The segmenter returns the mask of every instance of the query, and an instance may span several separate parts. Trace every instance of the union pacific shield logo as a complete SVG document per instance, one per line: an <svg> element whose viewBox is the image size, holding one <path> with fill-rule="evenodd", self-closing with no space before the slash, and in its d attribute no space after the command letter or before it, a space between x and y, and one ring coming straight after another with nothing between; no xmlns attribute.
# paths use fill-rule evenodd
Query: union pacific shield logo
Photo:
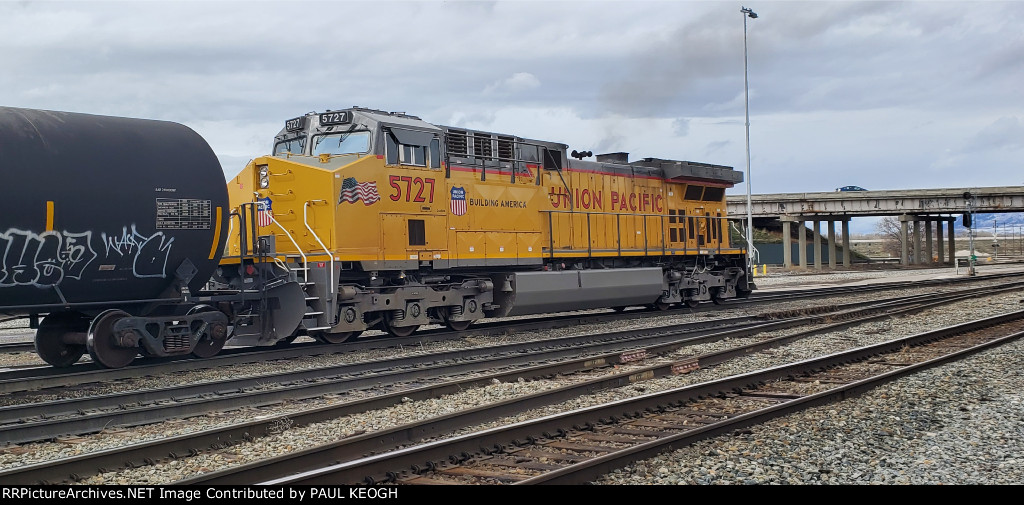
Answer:
<svg viewBox="0 0 1024 505"><path fill-rule="evenodd" d="M457 216L461 216L465 214L467 210L466 193L464 187L451 187L451 200L450 207L451 213Z"/></svg>
<svg viewBox="0 0 1024 505"><path fill-rule="evenodd" d="M269 226L272 222L272 201L269 197L257 199L257 222L259 226L264 227Z"/></svg>

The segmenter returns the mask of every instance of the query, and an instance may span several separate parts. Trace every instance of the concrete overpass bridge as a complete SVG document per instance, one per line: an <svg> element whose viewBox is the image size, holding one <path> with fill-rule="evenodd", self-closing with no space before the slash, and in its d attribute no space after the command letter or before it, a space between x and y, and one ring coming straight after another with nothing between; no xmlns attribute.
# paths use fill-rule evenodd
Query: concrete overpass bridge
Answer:
<svg viewBox="0 0 1024 505"><path fill-rule="evenodd" d="M853 217L897 216L900 220L902 248L901 261L904 265L929 263L933 261L933 228L937 239L937 261L945 264L943 241L943 222L948 230L949 263L955 260L954 222L958 214L1024 212L1024 186L991 187L802 193L787 193L751 195L751 217L779 219L783 225L783 246L784 262L787 267L792 267L791 226L794 222L802 229L807 221L813 222L814 251L821 251L820 222L825 221L827 225L830 267L835 268L835 222L842 224L843 264L849 267L849 220ZM747 216L746 194L727 197L728 214L733 217ZM799 233L798 264L803 267L807 266L805 233ZM814 255L815 268L821 268L820 254Z"/></svg>

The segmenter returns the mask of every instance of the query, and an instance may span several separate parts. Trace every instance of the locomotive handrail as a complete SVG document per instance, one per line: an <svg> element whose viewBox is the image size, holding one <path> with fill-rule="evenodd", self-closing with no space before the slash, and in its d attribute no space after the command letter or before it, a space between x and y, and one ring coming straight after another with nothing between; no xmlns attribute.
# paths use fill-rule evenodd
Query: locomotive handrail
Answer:
<svg viewBox="0 0 1024 505"><path fill-rule="evenodd" d="M304 268L308 268L308 263L306 255L286 228L277 221L273 214L271 214L270 218L273 224L275 224L280 228L295 247L296 250L299 254L302 259L302 263Z"/></svg>
<svg viewBox="0 0 1024 505"><path fill-rule="evenodd" d="M759 252L757 248L753 245L752 241L750 242L744 240L747 244L748 249L746 250L751 254L748 254L748 263L759 264ZM742 233L740 229L737 228L735 220L730 220L731 228L745 237L746 237L745 233Z"/></svg>
<svg viewBox="0 0 1024 505"><path fill-rule="evenodd" d="M304 217L304 224L307 229L313 236L322 249L326 252L329 257L330 266L329 277L328 292L330 296L328 301L333 301L333 296L335 291L334 287L333 274L334 256L325 245L315 231L310 226L308 222L308 215L307 211L309 205L318 203L327 204L327 200L311 200L305 202L303 207ZM308 269L308 264L306 266Z"/></svg>
<svg viewBox="0 0 1024 505"><path fill-rule="evenodd" d="M567 192L567 193L571 195L571 190L563 177L562 170L558 168L557 172L561 181ZM574 210L574 204L573 200L570 195L568 199L570 210L568 211L573 212Z"/></svg>
<svg viewBox="0 0 1024 505"><path fill-rule="evenodd" d="M272 216L278 216L283 217L281 218L287 217L287 219L281 219L284 220L291 220L296 219L295 212L290 209L288 211L280 213L275 212L271 212Z"/></svg>
<svg viewBox="0 0 1024 505"><path fill-rule="evenodd" d="M233 230L233 221L232 216L238 215L240 221L242 216L233 211L228 214L229 228L226 237L229 238L225 241L224 254L226 257L230 251L230 241L232 236Z"/></svg>
<svg viewBox="0 0 1024 505"><path fill-rule="evenodd" d="M446 130L442 134L446 147L449 145L448 138L450 137L462 139L465 143L467 151L451 152L450 148L446 149L446 157L471 158L481 161L489 161L513 163L528 163L530 162L541 163L537 160L532 160L516 156L517 147L525 146L530 146L543 148L548 147L543 144L532 142L516 137L507 137L501 136L493 138L487 138L488 141L497 139L497 140L511 144L512 157L504 157L500 156L500 150L491 150L491 152L496 154L478 154L475 152L468 152L468 139L485 138L467 133L457 132Z"/></svg>
<svg viewBox="0 0 1024 505"><path fill-rule="evenodd" d="M663 214L583 211L587 221L587 244L586 253L588 258L593 256L592 236L590 215L616 215L616 250L620 255L622 251L621 230L621 224L620 220L621 216L636 217L644 217L643 226L644 246L642 250L645 254L649 254L650 246L647 236L647 218L654 217L659 218L661 231L660 244L663 256L668 250L665 234L665 218L670 217ZM553 221L553 214L563 214L576 215L582 212L571 210L540 209L540 212L548 214L548 230L549 234L548 257L554 259L556 250L554 246ZM718 233L716 244L714 248L703 249L698 244L697 251L707 251L714 250L717 254L722 254L724 231L720 226L716 226ZM713 220L717 222L724 221L729 222L729 217L713 216L688 215L684 213L677 216L681 219L688 218ZM688 240L682 240L684 253L689 250ZM558 249L562 253L576 249Z"/></svg>
<svg viewBox="0 0 1024 505"><path fill-rule="evenodd" d="M490 134L483 133L487 137L482 137L466 132L445 129L442 134L442 141L445 147L443 166L446 170L446 178L451 176L450 168L453 164L481 169L481 181L486 180L488 162L496 163L498 172L502 170L501 165L505 163L509 164L511 169L511 182L515 182L517 175L524 177L535 177L529 166L544 167L543 150L552 149L550 145L529 141L518 137L504 136L489 137ZM500 148L488 150L492 154L469 152L469 139L476 139L497 140ZM538 147L539 158L533 159L521 155L522 146ZM511 147L512 157L501 156L500 142L507 142ZM451 138L462 139L461 150L456 152L452 151ZM542 179L539 172L535 178L536 184L540 185ZM452 163L452 157L461 160L457 163ZM568 190L568 186L563 178L563 184ZM560 166L557 170L561 174Z"/></svg>

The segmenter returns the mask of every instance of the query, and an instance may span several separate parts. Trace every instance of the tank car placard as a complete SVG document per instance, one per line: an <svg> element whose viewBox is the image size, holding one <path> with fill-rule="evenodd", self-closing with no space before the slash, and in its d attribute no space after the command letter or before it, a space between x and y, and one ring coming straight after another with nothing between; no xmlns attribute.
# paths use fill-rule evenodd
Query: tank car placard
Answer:
<svg viewBox="0 0 1024 505"><path fill-rule="evenodd" d="M210 229L211 223L211 210L212 206L210 200L189 199L178 199L156 198L156 229Z"/></svg>

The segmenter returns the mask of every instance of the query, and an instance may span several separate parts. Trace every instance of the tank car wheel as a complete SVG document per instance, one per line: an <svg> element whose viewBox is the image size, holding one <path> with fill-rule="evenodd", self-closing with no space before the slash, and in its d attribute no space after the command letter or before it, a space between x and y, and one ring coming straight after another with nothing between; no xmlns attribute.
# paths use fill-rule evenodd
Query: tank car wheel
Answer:
<svg viewBox="0 0 1024 505"><path fill-rule="evenodd" d="M206 332L200 338L191 352L192 355L198 358L209 358L219 353L223 348L227 340L226 328L222 328L225 334L220 336L220 338L214 338L211 334L212 331L217 331L214 326L209 326ZM189 309L188 314L193 314L201 312L217 311L214 308L206 305L198 305Z"/></svg>
<svg viewBox="0 0 1024 505"><path fill-rule="evenodd" d="M41 322L35 336L34 343L36 351L40 358L50 365L61 368L70 366L77 362L86 352L86 345L68 344L63 341L63 336L69 332L80 331L89 324L87 319L76 313L62 312L48 315Z"/></svg>
<svg viewBox="0 0 1024 505"><path fill-rule="evenodd" d="M300 335L292 335L278 341L273 345L276 347L286 347L294 342Z"/></svg>
<svg viewBox="0 0 1024 505"><path fill-rule="evenodd" d="M659 311L665 311L671 308L672 303L662 302L658 301L653 304L653 308Z"/></svg>
<svg viewBox="0 0 1024 505"><path fill-rule="evenodd" d="M100 313L92 322L88 331L86 347L93 361L107 368L121 368L131 363L139 352L139 347L124 347L117 345L113 327L116 322L130 315L125 312L114 308Z"/></svg>
<svg viewBox="0 0 1024 505"><path fill-rule="evenodd" d="M360 331L350 331L346 332L342 332L334 333L322 332L314 334L313 336L317 341L328 344L338 344L354 340L363 333Z"/></svg>
<svg viewBox="0 0 1024 505"><path fill-rule="evenodd" d="M226 339L213 339L207 335L203 335L193 349L191 354L198 358L209 358L219 353L225 345Z"/></svg>
<svg viewBox="0 0 1024 505"><path fill-rule="evenodd" d="M700 303L698 300L692 299L685 299L684 304L689 308L696 308L698 307Z"/></svg>
<svg viewBox="0 0 1024 505"><path fill-rule="evenodd" d="M397 337L407 337L416 331L419 327L419 325L402 326L396 326L392 325L389 316L385 316L383 324L385 331L391 335Z"/></svg>

